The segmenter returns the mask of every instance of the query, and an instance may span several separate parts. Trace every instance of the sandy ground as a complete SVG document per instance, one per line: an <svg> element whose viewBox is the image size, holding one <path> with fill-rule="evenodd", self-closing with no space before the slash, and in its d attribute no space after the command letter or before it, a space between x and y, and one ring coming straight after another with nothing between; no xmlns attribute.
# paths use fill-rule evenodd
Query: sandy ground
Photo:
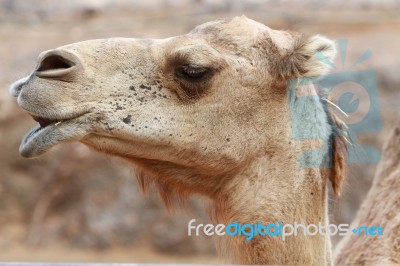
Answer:
<svg viewBox="0 0 400 266"><path fill-rule="evenodd" d="M6 249L0 254L0 261L5 262L59 262L75 263L80 262L91 263L140 263L173 264L177 263L180 264L221 264L222 262L214 256L207 256L203 255L197 256L181 256L159 253L147 247L114 247L101 251L72 249L67 246L37 247L29 247L21 245L17 245L17 246Z"/></svg>
<svg viewBox="0 0 400 266"><path fill-rule="evenodd" d="M38 246L34 246L22 244L27 230L20 224L9 225L2 228L0 239L0 262L66 262L70 263L79 262L114 263L183 263L210 264L220 264L221 262L216 256L200 254L198 255L181 255L162 253L153 249L145 243L133 246L115 246L105 249L93 249L73 247L64 243L58 243L54 245Z"/></svg>

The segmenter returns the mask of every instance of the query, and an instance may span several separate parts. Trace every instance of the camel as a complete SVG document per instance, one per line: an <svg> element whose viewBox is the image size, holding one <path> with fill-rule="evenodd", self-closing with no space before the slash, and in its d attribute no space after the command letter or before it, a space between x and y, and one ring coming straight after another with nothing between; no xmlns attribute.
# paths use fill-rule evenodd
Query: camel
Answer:
<svg viewBox="0 0 400 266"><path fill-rule="evenodd" d="M382 159L377 171L371 188L356 216L352 223L352 228L362 225L379 225L384 228L384 237L358 237L354 235L346 235L339 243L335 251L335 264L340 265L400 265L400 215L398 211L400 208L400 166L399 162L400 154L400 120L391 133L383 148Z"/></svg>
<svg viewBox="0 0 400 266"><path fill-rule="evenodd" d="M237 222L241 224L263 222L291 224L295 223L325 225L329 223L327 211L327 183L331 183L335 194L339 194L343 174L345 150L341 135L333 134L340 129L340 123L328 113L326 105L312 84L313 78L329 73L330 65L320 58L332 61L336 52L334 42L325 37L318 35L308 37L294 32L275 30L243 16L234 18L209 22L198 26L187 34L165 39L141 39L119 38L92 40L71 44L40 54L37 67L29 76L14 83L10 89L20 107L26 110L39 124L26 135L19 148L23 157L36 157L59 143L78 141L98 151L123 158L134 166L141 187L145 189L152 184L157 187L164 202L169 207L174 200L183 200L190 195L199 194L211 199L213 203L211 215L214 222L226 224ZM307 236L300 234L283 240L277 237L257 235L250 242L240 236L227 236L215 237L218 251L228 262L243 264L277 264L332 265L331 243L328 235ZM295 140L292 134L291 111L302 124L295 129L312 138L304 140ZM298 160L308 150L318 150L322 156L304 155L302 160L316 167L303 167ZM306 86L300 86L301 80L311 82ZM331 167L322 168L328 160ZM296 92L297 85L305 89ZM305 93L316 97L303 97Z"/></svg>

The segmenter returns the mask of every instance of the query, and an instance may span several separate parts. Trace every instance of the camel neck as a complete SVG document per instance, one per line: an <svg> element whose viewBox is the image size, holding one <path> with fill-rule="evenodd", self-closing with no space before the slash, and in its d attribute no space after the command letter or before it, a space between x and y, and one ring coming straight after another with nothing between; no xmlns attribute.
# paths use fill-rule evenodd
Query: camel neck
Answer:
<svg viewBox="0 0 400 266"><path fill-rule="evenodd" d="M248 224L260 224L264 225L273 224L278 227L287 224L293 225L300 224L307 226L311 224L326 226L328 222L327 214L325 181L321 176L319 169L298 168L295 156L287 149L278 154L277 151L274 156L267 155L251 163L249 167L233 178L225 193L222 193L220 198L216 200L215 208L218 222L226 224L236 223L241 225ZM331 250L329 237L320 235L308 236L304 235L301 228L297 236L293 235L286 237L283 241L282 236L256 235L250 240L246 240L246 236L225 236L217 240L217 244L222 255L233 259L233 263L248 264L291 264L314 265L331 265ZM271 231L276 228L272 226Z"/></svg>

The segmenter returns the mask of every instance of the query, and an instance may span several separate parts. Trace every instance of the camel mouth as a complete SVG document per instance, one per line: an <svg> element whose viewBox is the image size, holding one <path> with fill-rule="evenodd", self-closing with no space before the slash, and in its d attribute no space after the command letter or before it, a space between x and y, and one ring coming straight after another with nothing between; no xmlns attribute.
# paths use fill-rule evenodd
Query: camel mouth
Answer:
<svg viewBox="0 0 400 266"><path fill-rule="evenodd" d="M32 115L32 118L37 122L38 122L41 128L44 128L52 124L58 124L62 122L64 120L59 120L49 119L37 116Z"/></svg>
<svg viewBox="0 0 400 266"><path fill-rule="evenodd" d="M61 142L69 142L83 137L86 132L82 125L82 121L87 113L82 113L82 114L71 116L67 118L49 118L34 114L31 114L32 117L38 124L31 129L25 136L22 141L19 150L21 155L28 158L37 156L42 154L52 147Z"/></svg>

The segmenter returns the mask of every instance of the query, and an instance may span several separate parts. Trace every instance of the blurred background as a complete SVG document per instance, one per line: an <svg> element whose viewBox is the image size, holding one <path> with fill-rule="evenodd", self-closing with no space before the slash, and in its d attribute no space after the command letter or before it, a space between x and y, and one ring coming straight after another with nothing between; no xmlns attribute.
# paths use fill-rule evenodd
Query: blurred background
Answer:
<svg viewBox="0 0 400 266"><path fill-rule="evenodd" d="M400 97L400 0L365 1L327 0L322 1L312 0L301 1L255 0L244 1L232 0L74 0L67 1L49 0L34 1L19 0L0 0L0 261L129 262L172 263L218 263L211 237L187 237L187 222L194 217L198 223L205 223L209 221L202 207L205 199L194 198L190 200L186 211L177 210L171 214L167 213L155 193L145 196L139 191L135 176L130 167L118 160L92 151L80 144L69 144L58 147L41 158L29 160L21 158L18 153L18 147L23 136L35 123L29 116L18 108L13 98L9 96L8 87L12 82L29 74L35 66L37 56L42 51L77 41L97 38L120 37L162 38L186 33L198 24L220 18L228 18L243 14L276 29L287 29L310 34L320 33L336 40L343 38L348 40L347 56L343 66L338 58L334 72L347 71L349 66L367 49L371 49L373 56L352 70L373 69L377 75L383 128L380 132L361 135L360 142L380 148L391 126L398 116ZM330 199L331 223L350 223L370 186L377 165L350 166L347 182L339 199Z"/></svg>

